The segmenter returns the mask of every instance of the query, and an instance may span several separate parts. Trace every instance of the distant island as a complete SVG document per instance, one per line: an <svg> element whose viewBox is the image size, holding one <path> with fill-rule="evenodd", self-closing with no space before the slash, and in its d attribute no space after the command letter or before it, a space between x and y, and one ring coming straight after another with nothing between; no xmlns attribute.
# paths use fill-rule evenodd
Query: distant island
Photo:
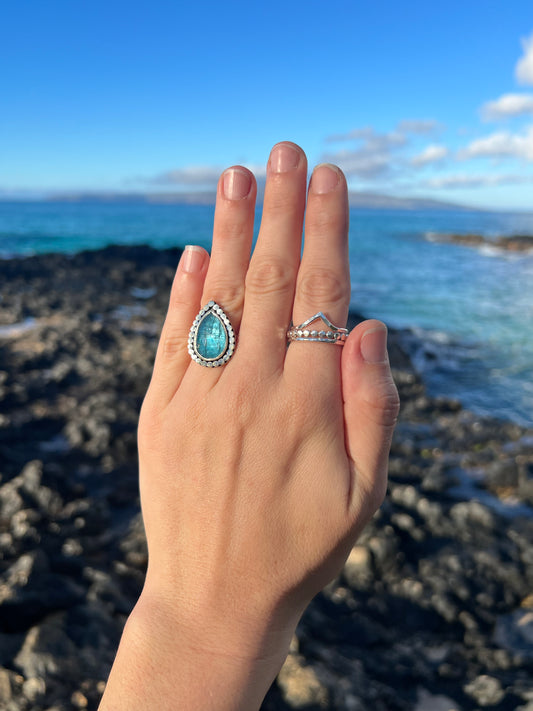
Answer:
<svg viewBox="0 0 533 711"><path fill-rule="evenodd" d="M349 203L352 208L373 209L392 209L412 211L421 210L462 211L473 211L480 212L485 210L475 207L426 198L418 198L398 197L387 194L349 191Z"/></svg>
<svg viewBox="0 0 533 711"><path fill-rule="evenodd" d="M478 234L458 234L436 233L429 233L426 238L430 241L435 242L456 244L468 247L478 248L485 246L491 247L511 252L533 252L533 235L521 235L501 236L493 238Z"/></svg>
<svg viewBox="0 0 533 711"><path fill-rule="evenodd" d="M172 192L130 192L108 191L87 191L81 192L65 191L55 193L29 196L25 195L0 195L0 201L25 201L33 202L37 201L71 203L123 203L148 204L215 205L216 191ZM349 191L350 207L364 209L384 209L414 211L418 210L465 211L484 211L478 208L426 198L399 197L385 194L367 192ZM262 201L264 186L258 185L258 200Z"/></svg>
<svg viewBox="0 0 533 711"><path fill-rule="evenodd" d="M43 197L43 201L48 202L77 203L123 203L146 204L181 204L214 205L216 194L210 191L200 192L161 192L157 193L145 192L83 192L77 193L73 192L57 193Z"/></svg>

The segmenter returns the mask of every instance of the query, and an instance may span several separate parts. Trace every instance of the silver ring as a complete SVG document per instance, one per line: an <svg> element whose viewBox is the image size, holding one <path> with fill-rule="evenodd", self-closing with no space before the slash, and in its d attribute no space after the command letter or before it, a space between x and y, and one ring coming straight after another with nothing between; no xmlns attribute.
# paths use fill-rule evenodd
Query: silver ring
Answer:
<svg viewBox="0 0 533 711"><path fill-rule="evenodd" d="M343 346L349 333L348 329L335 326L322 312L319 312L298 326L291 325L287 333L287 338L289 342L296 341L307 341L327 343ZM320 319L325 324L327 330L308 329L310 325Z"/></svg>
<svg viewBox="0 0 533 711"><path fill-rule="evenodd" d="M236 337L228 317L220 306L215 301L209 301L207 305L202 308L196 317L190 330L188 341L188 351L193 361L205 367L218 367L226 364L234 353L236 342Z"/></svg>

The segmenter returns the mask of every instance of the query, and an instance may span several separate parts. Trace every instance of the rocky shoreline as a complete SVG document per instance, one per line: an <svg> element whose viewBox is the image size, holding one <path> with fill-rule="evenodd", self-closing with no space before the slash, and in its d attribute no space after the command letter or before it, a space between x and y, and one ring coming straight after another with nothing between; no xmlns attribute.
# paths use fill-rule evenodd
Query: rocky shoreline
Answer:
<svg viewBox="0 0 533 711"><path fill-rule="evenodd" d="M491 237L475 233L469 234L439 233L431 233L427 236L429 241L455 244L469 247L478 248L484 246L507 252L524 253L533 253L533 236L529 235L518 235Z"/></svg>
<svg viewBox="0 0 533 711"><path fill-rule="evenodd" d="M136 425L138 412L147 384L179 250L158 251L145 247L113 247L74 256L50 255L0 262L2 285L0 301L0 709L7 711L55 711L96 708L127 616L141 589L147 558L137 490ZM390 332L391 357L403 407L392 450L388 498L354 548L341 575L313 601L300 624L288 660L262 706L264 711L295 709L355 711L463 711L478 709L533 711L533 431L508 423L477 417L452 400L430 398L402 346L402 332Z"/></svg>

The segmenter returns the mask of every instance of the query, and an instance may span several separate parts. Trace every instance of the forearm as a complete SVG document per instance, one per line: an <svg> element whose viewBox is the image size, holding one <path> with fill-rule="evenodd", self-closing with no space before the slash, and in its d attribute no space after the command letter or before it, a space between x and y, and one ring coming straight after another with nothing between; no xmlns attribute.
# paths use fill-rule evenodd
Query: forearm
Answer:
<svg viewBox="0 0 533 711"><path fill-rule="evenodd" d="M210 629L204 636L200 631L193 635L190 630L181 626L178 620L166 607L144 599L142 596L127 622L99 711L196 711L253 711L260 708L263 699L285 658L290 633L282 635L274 651L265 652L260 634L248 633L239 645L236 638L231 651L218 647Z"/></svg>

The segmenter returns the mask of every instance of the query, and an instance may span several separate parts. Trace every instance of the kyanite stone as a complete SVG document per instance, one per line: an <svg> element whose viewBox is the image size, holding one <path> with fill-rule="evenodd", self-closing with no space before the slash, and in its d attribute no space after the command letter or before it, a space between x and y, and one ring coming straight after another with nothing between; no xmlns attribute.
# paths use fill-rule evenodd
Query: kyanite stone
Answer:
<svg viewBox="0 0 533 711"><path fill-rule="evenodd" d="M209 360L215 360L222 356L227 349L228 339L228 335L227 330L222 320L214 312L208 312L203 318L198 326L196 338L196 352L203 358Z"/></svg>

